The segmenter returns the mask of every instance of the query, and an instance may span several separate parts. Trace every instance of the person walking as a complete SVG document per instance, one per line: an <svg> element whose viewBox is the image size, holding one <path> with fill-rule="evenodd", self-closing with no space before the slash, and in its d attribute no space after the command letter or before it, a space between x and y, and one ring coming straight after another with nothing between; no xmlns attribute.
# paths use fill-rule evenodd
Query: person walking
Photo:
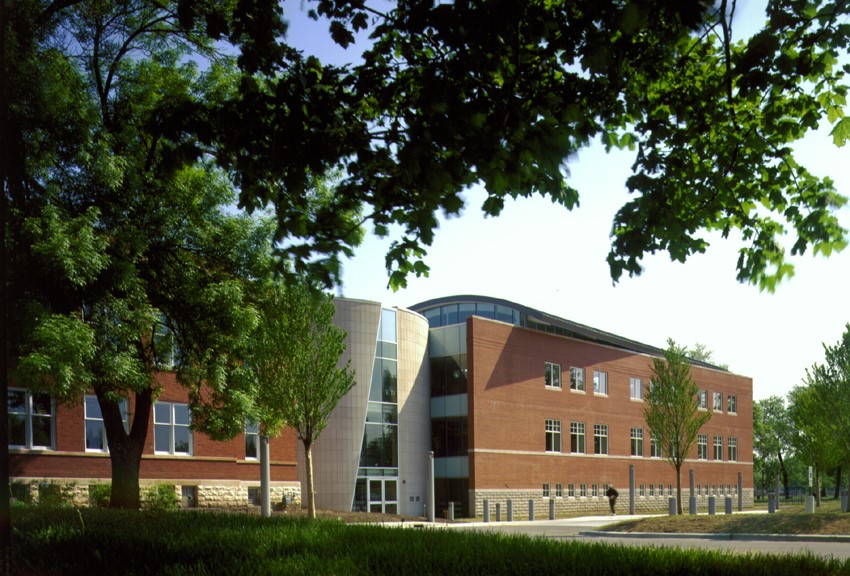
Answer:
<svg viewBox="0 0 850 576"><path fill-rule="evenodd" d="M609 500L609 504L611 511L612 515L616 515L616 509L615 511L616 501L619 495L617 490L611 485L606 492L606 496L607 496Z"/></svg>

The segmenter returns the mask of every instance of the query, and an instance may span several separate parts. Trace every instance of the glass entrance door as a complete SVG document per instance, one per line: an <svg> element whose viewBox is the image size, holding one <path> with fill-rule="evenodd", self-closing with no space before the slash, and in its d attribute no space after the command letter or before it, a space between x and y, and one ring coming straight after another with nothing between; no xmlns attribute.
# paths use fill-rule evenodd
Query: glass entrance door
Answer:
<svg viewBox="0 0 850 576"><path fill-rule="evenodd" d="M397 479L368 478L368 508L369 512L396 514L398 509L397 490Z"/></svg>

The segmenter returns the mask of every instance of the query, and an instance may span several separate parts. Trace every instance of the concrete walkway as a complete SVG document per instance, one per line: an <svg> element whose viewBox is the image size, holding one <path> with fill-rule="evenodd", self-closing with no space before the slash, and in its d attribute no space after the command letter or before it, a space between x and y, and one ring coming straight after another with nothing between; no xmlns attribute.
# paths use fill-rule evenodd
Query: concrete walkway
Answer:
<svg viewBox="0 0 850 576"><path fill-rule="evenodd" d="M409 527L421 527L458 530L470 530L506 534L523 534L528 536L614 545L675 547L686 549L698 548L739 553L804 554L810 553L822 557L833 557L845 560L850 558L850 535L727 534L686 534L613 532L594 530L625 519L636 519L658 515L607 515L545 520L505 522L438 523L434 524L414 522L405 523ZM757 511L743 514L758 514L767 512Z"/></svg>

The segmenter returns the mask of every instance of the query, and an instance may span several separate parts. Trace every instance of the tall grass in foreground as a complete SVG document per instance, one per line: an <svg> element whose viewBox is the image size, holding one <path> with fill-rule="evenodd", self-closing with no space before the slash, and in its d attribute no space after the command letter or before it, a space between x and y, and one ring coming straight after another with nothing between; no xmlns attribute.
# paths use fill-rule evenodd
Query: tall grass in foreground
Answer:
<svg viewBox="0 0 850 576"><path fill-rule="evenodd" d="M850 573L850 562L824 560L811 556L737 555L695 550L633 548L446 530L399 529L285 518L263 519L257 516L198 513L157 513L90 509L82 510L66 509L46 511L18 508L13 515L13 559L19 572L42 574L154 574L177 575L347 574L477 574L674 575L809 575Z"/></svg>

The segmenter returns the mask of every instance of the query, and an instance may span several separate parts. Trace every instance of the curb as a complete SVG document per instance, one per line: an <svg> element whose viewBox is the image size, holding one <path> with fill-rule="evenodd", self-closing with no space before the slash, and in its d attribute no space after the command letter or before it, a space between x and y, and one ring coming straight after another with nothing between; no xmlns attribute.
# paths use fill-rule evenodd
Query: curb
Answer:
<svg viewBox="0 0 850 576"><path fill-rule="evenodd" d="M850 543L850 535L774 534L717 533L656 533L634 532L588 531L581 531L578 535L587 537L620 538L658 539L694 539L747 541L752 540L760 541L817 542L827 542Z"/></svg>

